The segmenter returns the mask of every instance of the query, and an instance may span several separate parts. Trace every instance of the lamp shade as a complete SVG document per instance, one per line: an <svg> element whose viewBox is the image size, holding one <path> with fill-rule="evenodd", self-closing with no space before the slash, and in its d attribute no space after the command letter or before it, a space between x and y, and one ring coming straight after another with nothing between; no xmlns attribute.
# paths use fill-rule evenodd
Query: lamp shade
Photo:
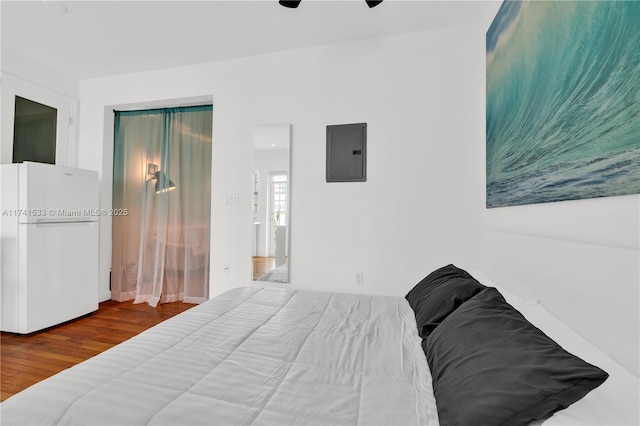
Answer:
<svg viewBox="0 0 640 426"><path fill-rule="evenodd" d="M154 174L154 178L156 179L155 188L155 192L159 194L160 193L168 192L176 188L176 187L173 181L161 171L159 171Z"/></svg>

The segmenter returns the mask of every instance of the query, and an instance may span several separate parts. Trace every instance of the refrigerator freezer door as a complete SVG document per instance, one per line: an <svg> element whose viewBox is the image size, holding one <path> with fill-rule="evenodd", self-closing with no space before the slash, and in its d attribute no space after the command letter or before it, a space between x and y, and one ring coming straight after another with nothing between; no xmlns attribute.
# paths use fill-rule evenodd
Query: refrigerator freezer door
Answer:
<svg viewBox="0 0 640 426"><path fill-rule="evenodd" d="M20 169L19 184L19 208L33 213L20 216L20 223L34 223L42 220L65 219L88 219L98 220L97 216L89 214L98 210L99 200L98 174L94 171L85 170L39 163L25 162Z"/></svg>
<svg viewBox="0 0 640 426"><path fill-rule="evenodd" d="M20 261L19 310L19 333L30 333L89 313L98 309L98 289L96 283L98 279L98 222L80 222L61 224L20 224Z"/></svg>

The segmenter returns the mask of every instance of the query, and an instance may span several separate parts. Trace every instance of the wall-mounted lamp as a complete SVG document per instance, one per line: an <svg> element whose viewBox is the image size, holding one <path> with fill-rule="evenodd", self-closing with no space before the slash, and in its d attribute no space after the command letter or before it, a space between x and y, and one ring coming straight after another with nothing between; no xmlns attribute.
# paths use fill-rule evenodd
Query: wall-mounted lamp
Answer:
<svg viewBox="0 0 640 426"><path fill-rule="evenodd" d="M170 180L169 177L160 171L159 171L153 176L156 180L155 187L155 191L157 194L160 193L168 192L175 189L176 187L173 181Z"/></svg>
<svg viewBox="0 0 640 426"><path fill-rule="evenodd" d="M152 163L148 163L147 174L152 176L147 182L151 180L156 180L155 186L155 190L156 194L168 192L177 188L173 181L166 175L161 171L158 170L158 165Z"/></svg>

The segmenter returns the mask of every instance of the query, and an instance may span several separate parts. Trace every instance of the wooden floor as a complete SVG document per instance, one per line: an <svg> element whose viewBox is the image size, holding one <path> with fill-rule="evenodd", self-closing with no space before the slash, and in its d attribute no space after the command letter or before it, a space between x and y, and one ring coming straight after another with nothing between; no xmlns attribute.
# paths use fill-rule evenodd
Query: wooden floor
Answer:
<svg viewBox="0 0 640 426"><path fill-rule="evenodd" d="M256 256L252 258L253 268L253 280L256 280L266 273L274 268L275 261L275 257L262 257Z"/></svg>
<svg viewBox="0 0 640 426"><path fill-rule="evenodd" d="M122 303L111 301L99 304L99 310L87 316L38 332L27 335L8 333L0 333L0 402L27 387L106 350L117 344L134 336L156 324L184 311L196 305L178 302L159 305L157 309L145 304Z"/></svg>
<svg viewBox="0 0 640 426"><path fill-rule="evenodd" d="M275 268L275 257L266 257L254 256L252 257L253 273L253 281L258 280L261 276ZM285 263L289 262L288 261L288 257L285 257Z"/></svg>

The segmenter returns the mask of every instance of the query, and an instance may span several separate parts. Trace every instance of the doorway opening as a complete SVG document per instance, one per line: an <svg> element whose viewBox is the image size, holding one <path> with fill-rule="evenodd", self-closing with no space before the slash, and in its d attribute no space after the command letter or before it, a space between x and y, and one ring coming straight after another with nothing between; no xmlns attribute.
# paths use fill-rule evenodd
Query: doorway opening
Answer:
<svg viewBox="0 0 640 426"><path fill-rule="evenodd" d="M179 301L198 303L208 299L209 279L209 258L211 179L212 104L195 106L128 111L115 111L113 176L112 259L111 289L112 299L122 301L134 299L134 303L148 302L152 307L160 303Z"/></svg>

